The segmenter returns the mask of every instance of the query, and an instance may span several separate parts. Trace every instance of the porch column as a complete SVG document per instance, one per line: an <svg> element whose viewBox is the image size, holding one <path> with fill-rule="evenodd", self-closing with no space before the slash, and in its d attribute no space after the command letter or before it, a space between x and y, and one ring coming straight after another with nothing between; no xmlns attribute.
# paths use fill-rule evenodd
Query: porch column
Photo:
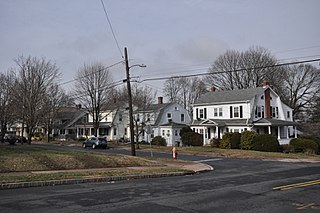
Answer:
<svg viewBox="0 0 320 213"><path fill-rule="evenodd" d="M281 139L280 129L281 130L280 126L279 125L278 128L278 139Z"/></svg>
<svg viewBox="0 0 320 213"><path fill-rule="evenodd" d="M286 126L286 139L289 139L289 128L290 127Z"/></svg>
<svg viewBox="0 0 320 213"><path fill-rule="evenodd" d="M271 134L271 126L268 126L268 134L272 135Z"/></svg>
<svg viewBox="0 0 320 213"><path fill-rule="evenodd" d="M219 138L219 134L218 136L219 132L219 128L220 127L216 126L215 134L215 138Z"/></svg>
<svg viewBox="0 0 320 213"><path fill-rule="evenodd" d="M295 138L297 138L297 127L296 126L294 127L295 133Z"/></svg>
<svg viewBox="0 0 320 213"><path fill-rule="evenodd" d="M206 127L203 127L203 140L205 146L207 144L206 137Z"/></svg>

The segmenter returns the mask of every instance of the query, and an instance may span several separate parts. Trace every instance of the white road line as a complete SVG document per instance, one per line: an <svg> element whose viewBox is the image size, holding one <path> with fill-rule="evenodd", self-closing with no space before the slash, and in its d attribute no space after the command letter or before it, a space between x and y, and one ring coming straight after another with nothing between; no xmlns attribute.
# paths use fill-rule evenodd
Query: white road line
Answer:
<svg viewBox="0 0 320 213"><path fill-rule="evenodd" d="M194 161L195 162L200 162L198 163L204 162L208 162L217 161L224 160L221 158L216 158L214 159L209 159Z"/></svg>

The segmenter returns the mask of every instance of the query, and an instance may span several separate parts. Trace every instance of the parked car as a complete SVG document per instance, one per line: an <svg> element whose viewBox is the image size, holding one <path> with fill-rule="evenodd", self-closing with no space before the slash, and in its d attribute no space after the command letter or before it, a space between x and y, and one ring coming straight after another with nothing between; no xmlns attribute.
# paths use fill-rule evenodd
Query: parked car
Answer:
<svg viewBox="0 0 320 213"><path fill-rule="evenodd" d="M5 134L4 138L4 142L6 142L10 144L10 145L14 145L17 141L18 144L19 140L18 136L14 135L16 134Z"/></svg>
<svg viewBox="0 0 320 213"><path fill-rule="evenodd" d="M93 149L97 148L101 148L106 149L107 147L107 138L105 137L91 137L89 138L83 142L82 147L84 148L88 147L92 147Z"/></svg>

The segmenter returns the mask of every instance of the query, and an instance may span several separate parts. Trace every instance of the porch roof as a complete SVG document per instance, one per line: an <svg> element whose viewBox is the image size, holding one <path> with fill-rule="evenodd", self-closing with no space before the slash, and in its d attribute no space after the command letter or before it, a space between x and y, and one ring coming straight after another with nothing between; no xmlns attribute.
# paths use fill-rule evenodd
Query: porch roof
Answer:
<svg viewBox="0 0 320 213"><path fill-rule="evenodd" d="M217 126L221 127L226 126L246 126L250 124L247 119L208 119L204 120L194 120L192 124L193 125L198 125L203 126L201 125L208 126Z"/></svg>
<svg viewBox="0 0 320 213"><path fill-rule="evenodd" d="M93 122L87 122L89 123L75 125L76 128L93 128ZM111 122L100 122L99 128L104 128L111 127Z"/></svg>
<svg viewBox="0 0 320 213"><path fill-rule="evenodd" d="M286 121L277 119L267 118L263 118L259 120L254 122L253 125L256 126L297 126L298 124L298 123L291 121Z"/></svg>

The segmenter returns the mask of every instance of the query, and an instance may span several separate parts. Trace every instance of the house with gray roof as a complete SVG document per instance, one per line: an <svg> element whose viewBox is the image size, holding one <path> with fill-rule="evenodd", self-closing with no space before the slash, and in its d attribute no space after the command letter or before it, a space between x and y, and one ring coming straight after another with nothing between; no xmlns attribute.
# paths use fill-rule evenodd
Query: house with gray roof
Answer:
<svg viewBox="0 0 320 213"><path fill-rule="evenodd" d="M296 128L297 124L293 120L293 109L282 102L279 97L270 86L268 82L264 82L263 87L225 91L219 91L213 90L201 96L193 105L193 119L191 127L194 131L203 134L204 144L209 144L211 138L221 138L225 132L232 132L255 131L261 134L271 134L277 137L281 145L289 143L291 137L297 137L297 132Z"/></svg>
<svg viewBox="0 0 320 213"><path fill-rule="evenodd" d="M188 111L179 104L175 103L163 103L163 98L158 96L158 104L153 104L136 109L134 113L134 120L137 121L141 125L135 125L141 127L145 131L139 131L140 135L139 140L143 140L149 142L151 141L153 137L160 136L166 139L167 143L167 146L178 146L182 145L180 135L180 130L184 127L188 126L191 122L191 119L188 113Z"/></svg>

